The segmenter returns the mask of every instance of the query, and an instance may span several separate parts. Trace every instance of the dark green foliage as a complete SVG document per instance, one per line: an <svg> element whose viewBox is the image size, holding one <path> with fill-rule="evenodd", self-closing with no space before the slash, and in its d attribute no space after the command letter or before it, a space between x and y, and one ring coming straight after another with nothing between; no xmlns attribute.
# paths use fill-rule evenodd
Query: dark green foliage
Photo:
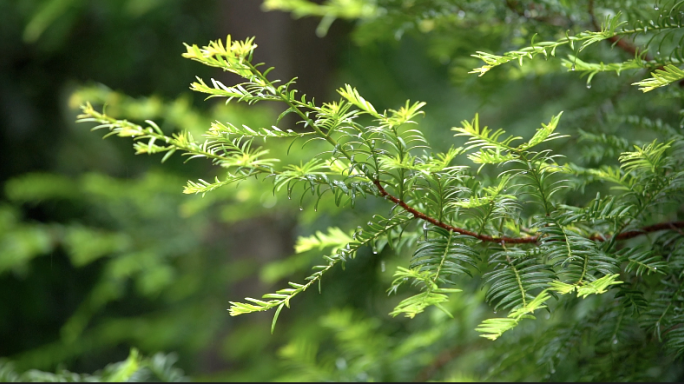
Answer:
<svg viewBox="0 0 684 384"><path fill-rule="evenodd" d="M156 354L149 358L142 358L136 350L131 350L128 358L124 361L107 365L104 369L93 374L79 374L70 372L64 369L55 373L45 372L37 370L31 370L21 373L16 372L12 364L0 361L0 381L5 382L182 382L188 380L179 369L173 366L177 359L174 355Z"/></svg>

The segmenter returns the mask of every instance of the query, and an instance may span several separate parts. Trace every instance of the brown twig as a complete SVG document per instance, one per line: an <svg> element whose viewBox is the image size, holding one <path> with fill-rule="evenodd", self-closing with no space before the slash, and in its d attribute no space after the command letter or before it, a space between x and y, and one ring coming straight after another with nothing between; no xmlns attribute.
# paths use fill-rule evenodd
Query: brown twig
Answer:
<svg viewBox="0 0 684 384"><path fill-rule="evenodd" d="M431 223L435 225L453 232L462 234L474 237L484 241L502 243L500 242L511 243L536 243L539 237L538 235L536 236L519 238L503 237L494 237L477 233L467 230L451 226L438 220L428 216L421 212L420 212L409 206L403 201L388 193L382 186L378 180L374 180L373 182L379 190L382 196L387 198L404 209L415 217Z"/></svg>
<svg viewBox="0 0 684 384"><path fill-rule="evenodd" d="M681 235L684 236L684 232L680 229L670 223L670 229L671 229L677 232Z"/></svg>
<svg viewBox="0 0 684 384"><path fill-rule="evenodd" d="M638 52L638 48L633 44L628 41L617 36L613 36L607 39L616 46L633 56L636 56ZM594 0L589 0L588 5L588 10L591 20L593 26L596 31L602 31L596 20L594 12ZM648 54L644 54L643 59L645 61L652 61L653 59Z"/></svg>
<svg viewBox="0 0 684 384"><path fill-rule="evenodd" d="M465 229L455 227L442 222L423 213L413 208L400 199L388 193L381 184L379 180L373 180L374 185L377 187L381 195L398 205L411 214L416 218L429 222L434 225L456 233L470 236L486 242L517 244L524 244L537 243L540 238L540 235L516 238L512 237L495 237L483 234L479 234ZM675 221L646 226L636 230L626 231L614 236L616 240L625 240L649 233L669 229L684 228L684 221ZM589 237L590 240L602 242L612 239L612 236L608 235L597 234Z"/></svg>
<svg viewBox="0 0 684 384"><path fill-rule="evenodd" d="M679 228L684 228L684 222L680 221L678 222L669 222L656 224L644 227L640 229L636 230L626 231L619 234L616 237L617 240L624 240L636 237L647 233L670 229ZM594 240L593 235L590 239Z"/></svg>
<svg viewBox="0 0 684 384"><path fill-rule="evenodd" d="M613 43L624 51L629 53L634 56L636 56L638 51L637 47L627 41L616 36L611 36L608 40ZM593 4L594 0L589 0L588 6L588 10L590 15L593 26L596 31L600 31L600 28L597 23L595 18ZM642 61L654 61L654 58L648 55L648 53L642 53ZM660 65L655 68L655 70L663 70L665 66ZM684 80L680 80L678 83L680 87L684 87Z"/></svg>

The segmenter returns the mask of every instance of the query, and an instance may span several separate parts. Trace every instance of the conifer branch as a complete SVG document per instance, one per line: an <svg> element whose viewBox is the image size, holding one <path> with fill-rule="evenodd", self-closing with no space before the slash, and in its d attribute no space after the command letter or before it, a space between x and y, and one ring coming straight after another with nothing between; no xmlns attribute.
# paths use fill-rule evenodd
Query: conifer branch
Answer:
<svg viewBox="0 0 684 384"><path fill-rule="evenodd" d="M381 195L400 206L406 211L410 213L416 218L426 221L434 225L453 232L473 237L486 242L517 244L536 244L540 238L540 235L524 237L495 237L483 234L479 234L465 229L455 227L440 221L421 212L411 207L403 201L387 192L381 184L379 180L373 180L373 184L377 187ZM646 226L640 229L623 232L615 236L615 240L626 240L646 234L669 229L674 230L684 228L684 221L673 221ZM587 238L594 241L604 242L612 239L614 237L609 235L595 234Z"/></svg>
<svg viewBox="0 0 684 384"><path fill-rule="evenodd" d="M384 189L379 180L373 180L373 182L380 192L380 194L401 207L415 217L431 223L432 224L450 231L476 238L483 241L494 242L499 243L503 242L508 243L536 243L538 239L538 236L519 238L503 237L499 238L481 234L452 226L437 220L409 206L405 202L390 194Z"/></svg>
<svg viewBox="0 0 684 384"><path fill-rule="evenodd" d="M676 221L670 222L660 223L644 227L640 229L622 232L615 236L616 240L625 240L640 236L646 234L659 231L666 230L675 230L680 228L684 228L684 221ZM589 238L592 240L605 241L611 238L609 237L604 237L601 235L593 235Z"/></svg>
<svg viewBox="0 0 684 384"><path fill-rule="evenodd" d="M637 56L639 52L638 48L633 44L617 35L615 35L608 38L607 40L619 48L633 56ZM595 17L594 8L594 0L589 0L588 5L588 10L591 20L593 26L596 31L601 31L601 28L598 24ZM648 54L644 54L643 60L647 61L651 61L653 60Z"/></svg>
<svg viewBox="0 0 684 384"><path fill-rule="evenodd" d="M532 148L566 136L555 133L562 112L540 127L526 143L514 144L523 137L505 135L505 130L480 127L478 117L451 130L469 138L465 146L434 155L421 130L408 127L425 103L409 103L397 110L379 111L349 84L337 91L343 99L318 106L304 96L295 98L294 79L280 86L252 62L253 40L233 41L228 37L224 45L220 40L202 48L188 45L184 57L240 75L246 82L229 87L213 79L210 86L198 78L191 88L208 95L251 104L262 101L279 101L288 107L278 118L293 112L307 129L307 133L214 123L202 144L196 143L188 133L167 137L151 121L148 128L109 118L86 107L80 121L95 121L120 137L133 137L137 153L186 152L190 158L204 157L231 171L224 180L189 182L185 193L203 193L259 174L273 178L274 192L285 188L289 197L297 184L303 185L302 202L309 191L317 203L330 190L338 207L345 196L353 209L356 197L380 196L394 204L388 219L373 220L350 235L337 229L302 240L297 251L334 246L325 264L317 265L304 284L289 283L289 287L243 302L231 302L231 316L274 309L272 332L281 311L298 294L321 282L324 273L354 257L361 247L371 247L374 253L385 242L399 249L418 242L408 268L398 266L389 293L395 292L405 282L421 291L401 301L389 315L413 317L433 306L449 315L447 294L460 292L451 278L478 270L489 289L484 299L495 307L511 311L506 317L485 320L476 329L484 338L495 340L543 307L554 295L574 292L581 298L614 289L621 274L665 273L671 266L658 254L643 249L610 251L615 242L666 229L682 233L684 220L637 227L638 218L656 204L664 204L665 193L679 193L684 185L684 173L674 173L680 139L651 143L627 152L629 142L603 137L594 141L613 142L620 151L621 166L584 169L569 163L559 166L553 150ZM646 32L646 27L618 31L620 14L607 18L600 31L588 31L556 41L543 42L499 56L479 52L486 65L477 71L482 75L491 68L511 61L554 53L557 47L581 44L577 51L614 36ZM328 143L333 149L305 161L275 169L278 158L265 158L267 148L252 148L253 139L283 138L295 140L306 137ZM585 208L560 203L554 195L573 182L558 176L564 174L617 183L625 195L597 198ZM471 174L466 166L451 166L454 157L475 150L467 156L476 164L506 165L496 186ZM648 67L635 47L635 59L624 63L594 64L576 60L571 69L589 73L589 81L595 73ZM658 71L645 87L663 86L684 77L679 69L663 74ZM365 125L355 119L366 114L378 125ZM407 223L423 220L424 241L418 228ZM524 213L526 203L537 210L532 216ZM675 26L665 23L654 29L665 30ZM639 303L638 299L628 295L624 302ZM532 229L520 228L525 219ZM518 195L506 193L510 186ZM427 149L422 156L417 154L420 148ZM484 247L479 242L495 243Z"/></svg>

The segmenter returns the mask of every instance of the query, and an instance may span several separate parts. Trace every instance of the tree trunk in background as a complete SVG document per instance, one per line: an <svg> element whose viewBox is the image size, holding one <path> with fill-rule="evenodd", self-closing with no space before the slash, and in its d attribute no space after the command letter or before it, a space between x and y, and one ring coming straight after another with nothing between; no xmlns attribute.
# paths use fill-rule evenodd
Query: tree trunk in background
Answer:
<svg viewBox="0 0 684 384"><path fill-rule="evenodd" d="M256 36L256 43L259 47L255 52L255 62L264 62L267 67L275 67L268 78L286 81L297 76L297 89L311 97L324 101L332 95L330 82L336 62L336 47L345 29L340 21L334 23L327 36L320 38L314 33L319 21L314 18L293 19L290 14L275 11L265 12L261 10L261 1L251 0L224 0L221 4L219 27L219 36L230 34L235 40ZM239 78L226 72L224 80L235 82Z"/></svg>
<svg viewBox="0 0 684 384"><path fill-rule="evenodd" d="M262 1L250 0L224 0L221 4L219 28L216 38L223 38L230 33L232 40L254 37L258 47L254 54L254 63L264 62L267 67L276 67L269 75L269 79L279 79L285 82L297 76L297 89L307 95L307 99L315 98L319 102L330 99L333 92L331 81L336 62L336 44L344 33L343 28L333 26L326 37L320 38L314 33L319 21L313 18L293 19L290 14L279 12L264 12L261 8ZM270 261L290 255L293 251L295 230L290 219L274 221L274 216L251 219L229 227L221 227L230 245L231 257L256 259L263 265ZM200 371L207 373L228 369L231 364L219 357L221 344L232 327L227 325L234 320L226 318L226 325L214 344L204 351ZM245 297L258 297L264 292L274 290L252 279L229 286L225 305L230 300L241 300ZM242 81L238 76L224 71L217 78L229 86ZM294 115L289 115L279 123L279 128L301 129L301 125L295 126ZM253 321L259 316L270 318L273 313L255 313L249 321ZM284 109L280 104L270 103L279 113ZM238 317L234 321L243 321Z"/></svg>

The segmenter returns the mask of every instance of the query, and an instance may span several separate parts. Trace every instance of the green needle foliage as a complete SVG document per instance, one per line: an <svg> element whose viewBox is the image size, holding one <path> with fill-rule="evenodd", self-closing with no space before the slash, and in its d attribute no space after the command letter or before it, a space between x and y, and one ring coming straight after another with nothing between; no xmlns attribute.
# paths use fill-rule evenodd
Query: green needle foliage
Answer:
<svg viewBox="0 0 684 384"><path fill-rule="evenodd" d="M271 127L251 127L228 122L214 122L199 142L187 131L168 136L152 120L140 125L110 117L85 103L78 121L90 122L116 136L133 138L136 153L163 154L162 162L177 151L189 159L206 158L224 171L212 181L188 181L185 194L204 194L251 178L315 208L325 199L344 209L354 209L362 199L386 200L389 215L368 214L368 223L348 232L335 228L299 240L296 252L319 251L323 260L307 278L260 297L231 302L231 316L274 310L271 333L284 307L292 307L294 298L315 285L320 292L332 269L350 263L364 247L376 254L388 245L397 265L388 293L407 295L388 314L418 319L433 306L449 317L455 315L447 306L453 295L475 295L476 289L485 289L484 299L494 311L506 311L505 316L487 318L474 329L492 342L514 333L516 352L503 356L491 375L516 365L523 355L535 356L530 366L549 366L551 374L586 336L596 348L592 361L597 364L619 352L613 348L618 343L644 347L634 357L653 362L666 355L668 364L684 355L684 312L682 291L684 272L684 222L681 217L684 198L684 135L668 124L637 116L612 116L635 125L651 126L657 138L632 142L616 134L581 132L575 137L558 110L536 129L515 135L483 126L478 115L453 128L454 136L466 138L464 145L441 151L429 144L419 123L427 104L408 101L394 109L379 109L350 84L338 89L339 99L321 104L297 92L295 78L285 82L269 77L271 69L253 61L254 39L235 41L229 37L203 46L187 45L183 57L238 75L243 81L234 85L198 78L190 89L230 103L280 102L283 112ZM647 21L634 20L636 5L623 12L608 13L595 31L556 31L561 37L540 42L533 35L528 46L497 55L478 50L473 56L486 64L469 72L482 76L512 61L524 66L541 56L551 61L563 48L571 51L561 64L590 81L604 72L652 70L652 78L631 82L645 92L676 85L684 76L680 67L680 48L670 42L682 40L680 2L664 2L656 7L661 16ZM368 23L386 13L392 22L400 6L391 2L353 1L354 12L345 13L344 2L269 1L267 7L290 10L296 14L361 19ZM579 57L606 41L632 55L631 61L592 63ZM266 141L282 140L290 148L313 147L304 160L291 161L290 156L271 156ZM314 346L293 344L284 354L297 357L321 378ZM591 163L572 158L576 150L563 147L577 138L587 142L588 157L604 161ZM572 315L549 326L534 318L544 311ZM423 3L439 17L449 17L448 2L434 0ZM533 340L511 330L539 322L540 336ZM293 115L301 127L296 130L277 127L285 115ZM496 6L455 1L456 9ZM645 37L650 38L640 47L624 39ZM592 0L587 7L594 26L597 18ZM638 379L644 376L622 371L620 378ZM658 46L657 58L648 56L645 49ZM549 15L568 2L553 2ZM588 196L598 183L609 187ZM603 379L583 371L582 379ZM514 11L520 2L507 2ZM400 2L409 10L412 2Z"/></svg>
<svg viewBox="0 0 684 384"><path fill-rule="evenodd" d="M126 360L108 365L103 369L93 374L77 374L63 369L56 373L46 372L33 369L22 373L17 372L12 364L0 360L0 380L4 382L142 382L156 381L161 382L181 382L189 380L180 369L174 367L173 365L177 359L174 355L157 354L149 358L142 357L137 350L132 349Z"/></svg>

